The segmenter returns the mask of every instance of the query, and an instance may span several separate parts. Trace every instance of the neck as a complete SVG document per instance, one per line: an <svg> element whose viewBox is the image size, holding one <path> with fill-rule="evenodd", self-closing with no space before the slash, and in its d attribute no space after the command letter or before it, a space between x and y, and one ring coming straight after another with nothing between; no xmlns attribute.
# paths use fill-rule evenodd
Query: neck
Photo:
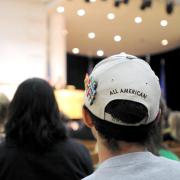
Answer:
<svg viewBox="0 0 180 180"><path fill-rule="evenodd" d="M104 140L100 137L97 138L97 142L99 158L100 163L101 163L106 160L112 157L119 155L130 153L136 152L145 151L145 146L137 144L138 143L129 143L121 141L122 142L117 142L120 144L120 148L118 150L114 151L113 151L109 149L108 148L105 144L104 141L106 140Z"/></svg>

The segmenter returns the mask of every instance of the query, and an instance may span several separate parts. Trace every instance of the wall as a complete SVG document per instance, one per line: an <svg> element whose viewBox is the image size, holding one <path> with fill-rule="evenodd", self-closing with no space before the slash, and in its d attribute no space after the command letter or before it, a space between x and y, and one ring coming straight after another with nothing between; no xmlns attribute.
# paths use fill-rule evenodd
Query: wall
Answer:
<svg viewBox="0 0 180 180"><path fill-rule="evenodd" d="M0 71L0 91L5 92L11 99L18 84L24 80L31 77L38 77L46 79L53 83L57 82L61 77L61 80L64 84L66 81L66 75L65 40L59 28L64 28L64 21L62 17L55 15L50 14L46 4L45 4L40 0L1 0L0 3Z"/></svg>
<svg viewBox="0 0 180 180"><path fill-rule="evenodd" d="M20 82L25 79L32 76L45 77L46 75L46 65L44 62L46 58L46 9L44 5L39 1L5 0L0 2L0 56L0 83L11 83L15 84Z"/></svg>

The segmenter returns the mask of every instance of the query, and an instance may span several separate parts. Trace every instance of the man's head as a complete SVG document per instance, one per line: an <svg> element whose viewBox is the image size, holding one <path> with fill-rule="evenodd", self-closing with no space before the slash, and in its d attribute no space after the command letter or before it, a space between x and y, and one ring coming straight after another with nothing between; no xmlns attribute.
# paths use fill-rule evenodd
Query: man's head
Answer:
<svg viewBox="0 0 180 180"><path fill-rule="evenodd" d="M159 112L159 104L161 92L160 90L159 81L157 77L146 62L134 56L129 55L125 54L121 54L112 56L102 61L96 65L88 79L86 79L86 87L84 108L86 124L90 126L90 127L94 126L98 133L108 141L117 141L134 142L142 144L146 143L153 123L157 117ZM88 121L88 117L90 117Z"/></svg>

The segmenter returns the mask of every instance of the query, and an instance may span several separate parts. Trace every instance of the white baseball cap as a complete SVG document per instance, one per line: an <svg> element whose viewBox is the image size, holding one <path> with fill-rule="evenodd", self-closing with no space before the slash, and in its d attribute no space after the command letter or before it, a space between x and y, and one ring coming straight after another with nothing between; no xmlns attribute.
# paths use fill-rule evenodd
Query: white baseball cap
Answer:
<svg viewBox="0 0 180 180"><path fill-rule="evenodd" d="M98 63L94 68L86 83L85 98L84 97L85 105L89 110L94 115L99 118L116 124L128 126L136 126L148 124L155 120L158 114L159 110L159 105L161 93L160 87L159 80L149 65L145 61L134 56L123 53L106 58ZM136 102L140 103L146 107L148 111L148 115L145 119L140 122L136 123L127 123L118 119L118 120L114 118L109 114L104 111L106 107L112 100L127 100Z"/></svg>

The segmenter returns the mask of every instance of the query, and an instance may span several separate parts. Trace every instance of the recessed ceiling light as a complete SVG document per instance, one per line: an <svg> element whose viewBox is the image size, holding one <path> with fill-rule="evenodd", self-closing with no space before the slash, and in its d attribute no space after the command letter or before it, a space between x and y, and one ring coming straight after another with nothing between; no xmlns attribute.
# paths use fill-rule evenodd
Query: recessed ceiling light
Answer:
<svg viewBox="0 0 180 180"><path fill-rule="evenodd" d="M94 39L95 38L95 34L96 33L92 32L88 34L88 36L90 39Z"/></svg>
<svg viewBox="0 0 180 180"><path fill-rule="evenodd" d="M65 10L66 9L62 6L58 6L60 7L57 7L57 12L59 13L63 13Z"/></svg>
<svg viewBox="0 0 180 180"><path fill-rule="evenodd" d="M96 2L96 0L90 0L90 2Z"/></svg>
<svg viewBox="0 0 180 180"><path fill-rule="evenodd" d="M78 54L79 53L79 49L77 48L73 48L72 51L74 54Z"/></svg>
<svg viewBox="0 0 180 180"><path fill-rule="evenodd" d="M114 41L118 42L122 40L120 39L122 39L120 35L115 35L114 37Z"/></svg>
<svg viewBox="0 0 180 180"><path fill-rule="evenodd" d="M161 44L164 46L168 45L168 40L165 39L161 41Z"/></svg>
<svg viewBox="0 0 180 180"><path fill-rule="evenodd" d="M107 15L107 19L111 20L115 19L115 14L113 13L108 13Z"/></svg>
<svg viewBox="0 0 180 180"><path fill-rule="evenodd" d="M166 20L161 20L160 23L160 25L164 27L168 25L168 21Z"/></svg>
<svg viewBox="0 0 180 180"><path fill-rule="evenodd" d="M97 56L103 56L104 54L105 53L101 50L98 50L97 52Z"/></svg>
<svg viewBox="0 0 180 180"><path fill-rule="evenodd" d="M138 24L142 22L142 18L138 16L139 17L135 17L134 21L136 21L134 22Z"/></svg>
<svg viewBox="0 0 180 180"><path fill-rule="evenodd" d="M80 16L84 16L86 13L84 9L80 9L77 11L77 15Z"/></svg>

